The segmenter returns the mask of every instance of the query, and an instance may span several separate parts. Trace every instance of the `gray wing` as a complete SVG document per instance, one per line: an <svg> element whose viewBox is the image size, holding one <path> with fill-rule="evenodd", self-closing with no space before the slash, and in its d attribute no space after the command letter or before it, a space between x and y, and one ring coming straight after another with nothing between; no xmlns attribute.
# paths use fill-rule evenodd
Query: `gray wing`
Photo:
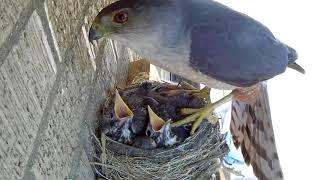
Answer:
<svg viewBox="0 0 320 180"><path fill-rule="evenodd" d="M210 12L206 12L207 18L202 18L202 22L192 26L190 36L191 40L190 63L193 68L220 81L240 87L246 87L257 83L257 82L269 79L285 71L288 61L288 53L286 47L273 36L273 35L265 26L249 17L228 9L224 10L219 9L221 12L214 14ZM196 17L192 17L194 22Z"/></svg>
<svg viewBox="0 0 320 180"><path fill-rule="evenodd" d="M246 163L252 165L254 173L259 180L279 180L283 179L282 171L281 168L277 152L270 111L266 84L262 84L261 91L256 103L257 104L251 105L238 101L234 101L232 104L232 109L230 129L233 136L235 147L241 147L241 150Z"/></svg>

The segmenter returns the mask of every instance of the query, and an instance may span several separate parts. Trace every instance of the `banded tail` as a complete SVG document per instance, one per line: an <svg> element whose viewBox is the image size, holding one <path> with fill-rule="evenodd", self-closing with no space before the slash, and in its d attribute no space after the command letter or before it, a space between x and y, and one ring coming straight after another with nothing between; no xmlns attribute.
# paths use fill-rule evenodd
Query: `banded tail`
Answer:
<svg viewBox="0 0 320 180"><path fill-rule="evenodd" d="M232 109L230 129L233 136L235 146L238 148L240 147L244 158L247 165L251 164L253 168L254 173L259 180L282 180L283 176L277 152L271 118L267 89L266 83L262 82L259 97L254 105L250 105L236 100L232 102Z"/></svg>

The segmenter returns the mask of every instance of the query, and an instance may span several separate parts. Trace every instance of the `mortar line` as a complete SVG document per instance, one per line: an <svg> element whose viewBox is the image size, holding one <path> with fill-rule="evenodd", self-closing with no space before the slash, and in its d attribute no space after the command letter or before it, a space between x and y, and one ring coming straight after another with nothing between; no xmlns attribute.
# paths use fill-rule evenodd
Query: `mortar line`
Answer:
<svg viewBox="0 0 320 180"><path fill-rule="evenodd" d="M48 117L54 104L53 103L56 98L57 93L60 85L62 76L65 72L66 69L65 64L60 62L59 59L59 55L54 44L53 36L51 30L49 26L49 19L47 18L47 14L44 8L44 1L41 1L42 3L35 7L38 12L44 28L45 33L47 36L47 40L52 51L55 62L57 66L57 74L56 79L52 88L49 94L45 110L41 119L37 133L30 156L29 156L27 164L23 174L23 179L31 179L35 176L31 173L32 168L35 163L37 155L39 152L39 148L41 144L42 140L42 136L47 128L48 124ZM80 167L80 162L81 148L74 154L79 156L77 160L73 159L70 161L77 161L71 164L78 164L75 166ZM60 57L63 59L62 62L65 62L65 58L66 59L70 59L74 53L74 51L67 51L64 57ZM87 101L85 108L87 108L89 104L89 98ZM81 22L78 29L81 31ZM75 45L71 45L69 49L73 49L71 48ZM90 94L92 94L92 87L90 91ZM70 171L74 171L72 167ZM82 127L83 125L79 126Z"/></svg>
<svg viewBox="0 0 320 180"><path fill-rule="evenodd" d="M39 148L42 143L42 138L44 133L48 127L49 120L48 118L53 107L55 99L56 99L63 76L65 74L66 66L58 61L57 57L59 57L58 53L58 49L54 46L53 40L52 33L49 27L49 23L47 17L44 7L44 1L42 0L39 3L35 5L35 9L39 15L45 33L47 37L47 41L49 45L51 51L57 68L57 73L56 78L52 87L49 93L48 100L47 98L46 106L43 112L33 145L31 153L28 158L27 164L24 170L23 174L22 179L34 179L34 175L31 171L33 166L37 160L37 156L39 152ZM64 58L67 59L72 58L73 54L73 50L66 53Z"/></svg>
<svg viewBox="0 0 320 180"><path fill-rule="evenodd" d="M42 138L45 131L48 127L48 118L52 108L55 100L57 96L56 97L65 69L67 69L63 66L61 66L58 70L56 78L54 83L50 91L44 111L39 125L33 145L31 153L28 158L27 164L25 169L24 170L22 179L32 179L32 175L31 170L36 160L37 155L39 150L39 148L42 142Z"/></svg>
<svg viewBox="0 0 320 180"><path fill-rule="evenodd" d="M33 8L29 15L26 19L23 25L24 26L20 25L15 32L21 32L26 25L30 17L35 10L37 10L43 26L47 39L49 45L53 55L55 62L57 66L57 74L56 79L50 91L45 109L39 125L38 129L33 145L31 153L28 159L26 167L24 170L22 179L31 179L35 176L31 173L33 165L35 164L37 156L42 140L42 136L47 128L48 124L48 118L55 101L58 90L64 73L66 69L63 62L62 64L59 60L59 55L54 44L53 36L51 30L49 26L49 21L46 13L44 7L44 1L40 0L39 5L33 2L37 0L32 0L31 6L27 8L33 7ZM90 99L93 95L94 89L90 85L89 95L85 107L84 115L80 126L81 128L79 136L80 143L79 146L82 147L86 137L82 135L85 129L87 116L88 108L91 103ZM11 44L3 44L0 48L0 68L3 63L8 55L13 45L17 43L19 36L17 36ZM75 166L71 167L71 171L68 176L75 177L77 168L80 166L80 162L82 149L80 148L75 153L74 158L77 158L71 160ZM65 57L60 57L63 59L68 59L72 57L74 51L66 52ZM97 80L98 72L98 68L91 83L94 84ZM100 55L96 59L103 59L102 54L98 54ZM81 31L81 23L79 23L79 31ZM88 10L82 13L85 14ZM68 49L72 49L73 45L72 46ZM7 54L2 54L3 51ZM6 38L10 39L11 37ZM10 47L7 45L11 45ZM104 49L104 45L102 49ZM90 3L87 4L90 5ZM26 15L23 16L26 17Z"/></svg>
<svg viewBox="0 0 320 180"><path fill-rule="evenodd" d="M54 61L56 64L58 66L58 64L61 64L62 60L61 61L59 60L63 58L61 57L60 56L59 49L57 48L60 48L56 46L54 42L54 33L52 29L50 29L49 15L47 13L45 9L45 4L43 1L42 3L37 5L36 8L36 10L40 18L45 35L46 33L47 41L51 50ZM57 69L59 68L57 66Z"/></svg>

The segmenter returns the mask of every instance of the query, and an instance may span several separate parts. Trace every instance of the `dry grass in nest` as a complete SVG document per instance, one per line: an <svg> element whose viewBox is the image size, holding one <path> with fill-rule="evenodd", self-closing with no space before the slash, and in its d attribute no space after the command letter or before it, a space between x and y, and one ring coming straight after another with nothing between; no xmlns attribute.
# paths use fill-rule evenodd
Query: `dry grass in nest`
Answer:
<svg viewBox="0 0 320 180"><path fill-rule="evenodd" d="M92 164L97 173L98 176L107 179L190 179L211 179L213 174L216 174L221 164L221 159L225 156L228 151L224 135L221 135L220 130L219 123L213 124L204 121L194 135L188 138L183 142L167 148L158 148L150 150L141 149L120 143L111 139L103 134L99 138L95 138L96 151L97 156Z"/></svg>

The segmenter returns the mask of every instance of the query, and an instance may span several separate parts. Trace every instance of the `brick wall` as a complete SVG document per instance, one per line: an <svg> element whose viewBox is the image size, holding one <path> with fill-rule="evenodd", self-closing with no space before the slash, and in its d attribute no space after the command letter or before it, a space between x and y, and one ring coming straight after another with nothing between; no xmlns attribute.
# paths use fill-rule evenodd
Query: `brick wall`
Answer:
<svg viewBox="0 0 320 180"><path fill-rule="evenodd" d="M94 175L89 163L92 150L90 142L90 134L94 129L100 107L109 91L117 84L125 83L128 61L134 58L131 52L124 47L106 39L99 42L98 46L94 47L88 43L87 35L90 23L100 9L107 5L110 1L106 0L89 1L85 0L9 0L0 0L0 92L0 179L94 179Z"/></svg>

